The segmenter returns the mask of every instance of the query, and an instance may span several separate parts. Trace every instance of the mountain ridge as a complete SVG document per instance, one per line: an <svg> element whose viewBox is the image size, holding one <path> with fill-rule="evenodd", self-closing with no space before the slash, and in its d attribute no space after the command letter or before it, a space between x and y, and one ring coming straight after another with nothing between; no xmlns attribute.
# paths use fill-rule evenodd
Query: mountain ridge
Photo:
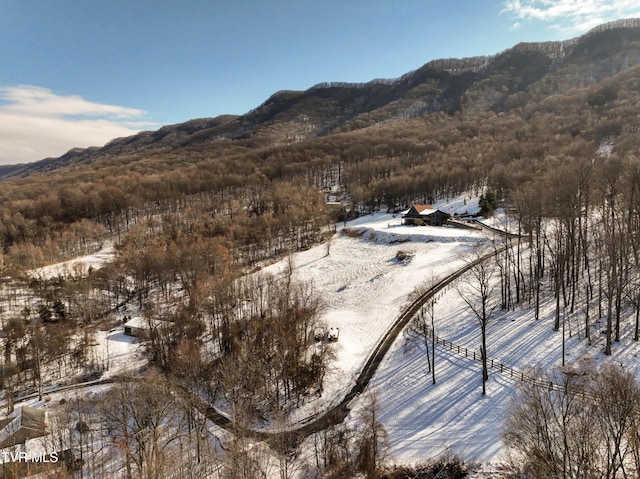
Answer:
<svg viewBox="0 0 640 479"><path fill-rule="evenodd" d="M230 141L244 147L286 144L307 138L360 129L377 123L415 117L440 112L450 115L465 110L485 108L498 111L508 108L510 98L547 76L557 75L555 90L568 89L577 85L599 81L630 66L640 64L640 48L634 49L622 58L612 54L612 46L629 44L640 47L640 18L605 23L576 38L554 42L523 42L494 55L463 58L436 59L395 79L375 79L365 83L331 82L319 83L303 91L283 90L274 93L259 106L242 115L223 115L213 118L201 118L162 127L155 131L144 131L128 137L113 139L102 147L74 148L57 158L47 158L33 163L0 166L0 179L46 172L63 167L89 163L97 159L123 155L134 155L155 150ZM556 73L570 62L581 66L580 75L569 84Z"/></svg>

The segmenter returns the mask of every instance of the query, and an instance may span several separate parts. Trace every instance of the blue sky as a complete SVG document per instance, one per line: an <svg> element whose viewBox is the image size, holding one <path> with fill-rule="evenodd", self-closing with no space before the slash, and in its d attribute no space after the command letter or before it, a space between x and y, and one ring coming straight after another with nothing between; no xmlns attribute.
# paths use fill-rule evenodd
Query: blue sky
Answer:
<svg viewBox="0 0 640 479"><path fill-rule="evenodd" d="M0 67L0 164L25 162L60 155L74 146L102 145L109 139L192 119L228 113L241 114L259 105L276 91L284 89L303 90L325 81L365 82L375 78L395 78L434 59L495 54L522 41L560 40L574 37L599 24L621 18L640 17L638 0L185 0L0 0L0 43L3 52Z"/></svg>

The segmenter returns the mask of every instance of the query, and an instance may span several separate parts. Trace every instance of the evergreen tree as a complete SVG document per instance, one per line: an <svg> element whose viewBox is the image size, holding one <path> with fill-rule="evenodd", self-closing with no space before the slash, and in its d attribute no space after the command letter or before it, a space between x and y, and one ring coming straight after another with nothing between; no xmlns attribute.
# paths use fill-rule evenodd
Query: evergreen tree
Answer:
<svg viewBox="0 0 640 479"><path fill-rule="evenodd" d="M496 195L493 190L487 190L486 194L481 196L479 202L479 207L481 208L480 215L487 217L491 216L497 207L498 203Z"/></svg>

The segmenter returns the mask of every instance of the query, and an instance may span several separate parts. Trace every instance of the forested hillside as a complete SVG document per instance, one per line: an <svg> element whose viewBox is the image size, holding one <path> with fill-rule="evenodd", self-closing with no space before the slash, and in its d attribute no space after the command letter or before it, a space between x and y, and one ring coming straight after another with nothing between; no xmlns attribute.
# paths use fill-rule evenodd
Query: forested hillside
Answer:
<svg viewBox="0 0 640 479"><path fill-rule="evenodd" d="M638 256L638 223L640 95L640 28L634 20L601 27L580 38L564 43L523 44L493 57L435 61L395 81L375 81L362 85L319 85L305 92L280 92L246 116L197 120L114 141L102 149L74 150L59 159L27 165L2 180L0 191L1 274L19 277L25 270L100 249L106 240L115 242L119 251L117 271L135 280L140 303L153 286L166 290L178 277L192 305L197 305L202 283L223 283L255 265L321 242L336 221L380 209L395 211L416 203L428 203L468 191L479 192L488 187L510 209L523 233L529 234L538 258L527 273L531 278L546 276L550 264L556 279L566 277L567 284L556 282L555 296L574 300L582 270L589 272L588 290L606 296L618 314L632 278L627 256ZM595 246L608 257L600 260L597 285L586 252ZM551 242L542 221L553 220L558 234ZM125 280L117 275L103 280L119 285ZM519 272L517 286L524 288L523 272ZM601 219L596 228L591 226L596 213ZM524 289L517 296L532 294Z"/></svg>
<svg viewBox="0 0 640 479"><path fill-rule="evenodd" d="M85 248L87 237L102 229L109 234L119 234L135 220L193 208L205 217L194 223L206 224L203 236L224 238L229 247L268 250L268 245L257 244L264 240L290 242L285 230L298 231L296 248L317 240L318 225L326 224L325 193L337 192L346 210L355 212L378 207L403 207L414 201L429 201L488 183L506 200L525 183L542 181L555 170L554 161L563 165L603 158L603 150L621 160L637 149L640 31L634 22L616 23L564 44L523 44L493 57L455 61L437 61L393 81L375 81L365 85L323 84L304 92L280 92L246 116L196 120L113 142L101 149L74 150L57 160L48 160L8 171L0 189L0 234L3 252L11 255L10 263L25 266L18 249L31 248L34 263L49 262ZM283 244L264 254L292 247Z"/></svg>
<svg viewBox="0 0 640 479"><path fill-rule="evenodd" d="M521 235L516 246L498 257L501 309L533 308L537 320L545 299L554 298L554 330L560 330L563 317L580 315L584 341L590 343L595 318L606 321L605 355L611 355L627 330L640 341L640 71L640 22L632 20L603 26L582 37L562 43L522 44L492 57L436 60L395 80L377 80L364 84L320 84L303 92L279 91L247 115L200 119L113 141L104 147L71 151L60 158L0 169L0 275L7 306L0 311L4 336L0 385L12 399L15 390L41 389L45 379L101 374L106 366L90 353L97 331L112 328L117 309L133 305L147 321L162 320L172 328L152 331L143 356L170 380L172 387L225 405L243 420L280 420L279 414L299 406L312 391L322 393L324 375L331 362L331 349L314 352L312 339L323 305L310 285L293 280L291 254L328 240L339 222L373 211L397 212L415 203L426 204L461 195L478 196L490 191L505 208L512 229ZM115 390L132 401L139 394L171 398L171 410L187 410L189 437L204 427L194 411L194 396L163 394L168 384L154 375L147 385L120 383ZM113 243L115 260L96 271L75 271L54 278L34 273L35 268L102 249ZM289 268L277 277L246 275L268 263L288 256ZM140 456L139 474L151 467Z"/></svg>

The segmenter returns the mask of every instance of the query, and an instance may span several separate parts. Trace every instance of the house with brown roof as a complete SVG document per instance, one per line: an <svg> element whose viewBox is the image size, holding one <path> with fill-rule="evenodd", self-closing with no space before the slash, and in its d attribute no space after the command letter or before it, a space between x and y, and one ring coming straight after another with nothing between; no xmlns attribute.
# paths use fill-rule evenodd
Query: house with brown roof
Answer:
<svg viewBox="0 0 640 479"><path fill-rule="evenodd" d="M450 218L449 214L438 209L433 208L432 206L427 204L425 205L414 204L402 217L402 221L404 225L417 225L442 226Z"/></svg>

